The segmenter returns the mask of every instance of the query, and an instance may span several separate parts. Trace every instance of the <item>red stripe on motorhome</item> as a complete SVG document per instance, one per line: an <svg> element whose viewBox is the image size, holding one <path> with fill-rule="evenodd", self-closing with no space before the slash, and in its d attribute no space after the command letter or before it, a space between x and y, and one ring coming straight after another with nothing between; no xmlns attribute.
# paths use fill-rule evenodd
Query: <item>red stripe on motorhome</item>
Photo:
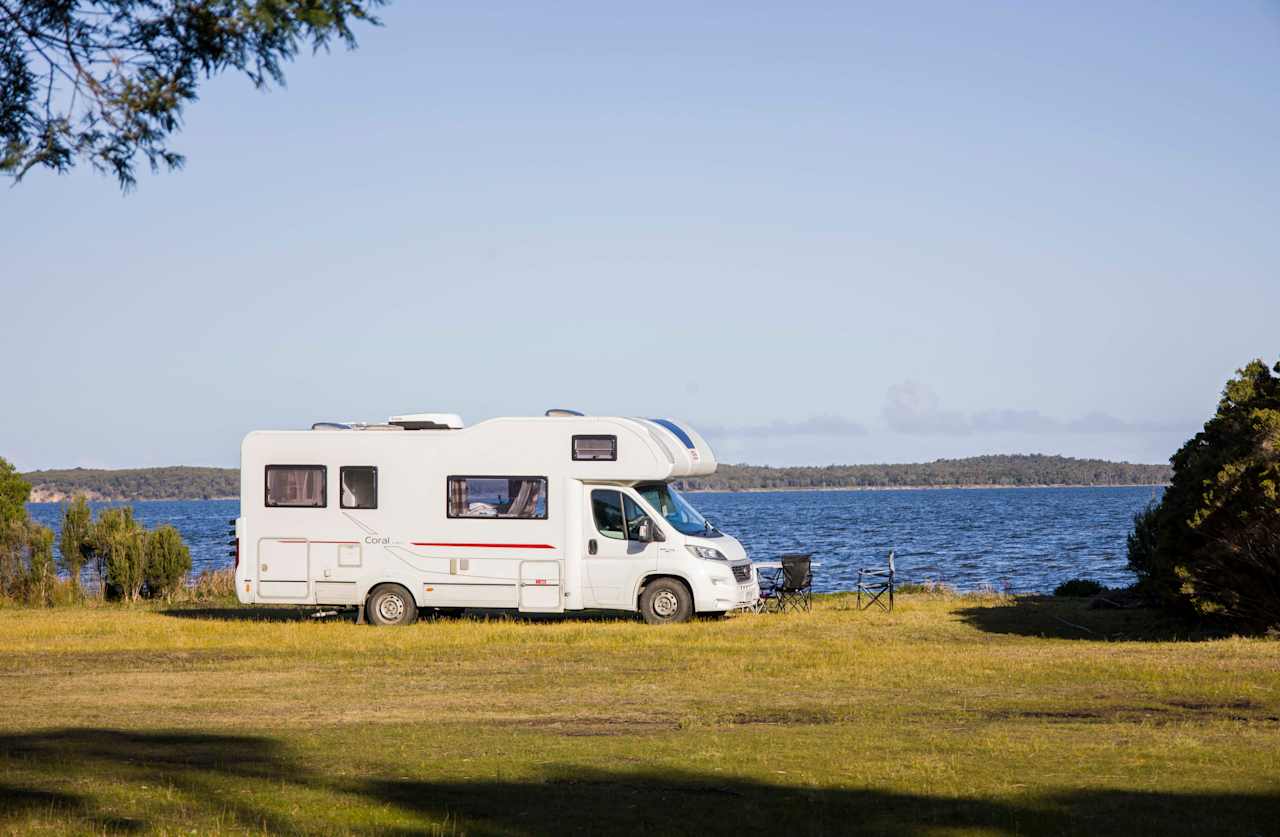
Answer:
<svg viewBox="0 0 1280 837"><path fill-rule="evenodd" d="M492 543L447 543L425 542L412 542L412 546L431 547L485 548L526 549L554 549L554 546L545 544L514 544Z"/></svg>

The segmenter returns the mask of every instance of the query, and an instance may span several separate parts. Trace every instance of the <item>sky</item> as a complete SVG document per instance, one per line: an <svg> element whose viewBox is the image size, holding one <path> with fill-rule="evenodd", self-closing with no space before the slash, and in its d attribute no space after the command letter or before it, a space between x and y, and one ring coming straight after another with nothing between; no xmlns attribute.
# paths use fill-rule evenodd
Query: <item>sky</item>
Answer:
<svg viewBox="0 0 1280 837"><path fill-rule="evenodd" d="M39 171L0 191L0 455L22 468L238 464L240 438L251 429L307 427L316 420L377 420L415 410L459 412L467 422L564 406L596 414L682 417L704 431L722 461L781 465L917 461L991 453L1044 453L1161 463L1212 414L1224 382L1249 359L1280 360L1280 6L1272 2L972 3L398 3L382 10L383 27L359 30L360 49L302 56L287 68L288 86L265 94L237 75L208 81L171 145L189 158L185 171L141 176L131 195L85 166L64 177Z"/></svg>

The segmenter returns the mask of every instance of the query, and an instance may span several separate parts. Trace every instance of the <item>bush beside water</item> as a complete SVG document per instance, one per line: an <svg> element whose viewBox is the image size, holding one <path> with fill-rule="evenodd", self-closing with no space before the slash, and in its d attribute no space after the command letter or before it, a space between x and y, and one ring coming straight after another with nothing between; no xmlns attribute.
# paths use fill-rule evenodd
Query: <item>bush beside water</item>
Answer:
<svg viewBox="0 0 1280 837"><path fill-rule="evenodd" d="M1172 456L1173 477L1159 504L1138 514L1128 542L1128 559L1143 592L1171 609L1198 616L1226 618L1243 627L1259 631L1280 627L1280 379L1259 359L1240 369L1224 388L1215 415Z"/></svg>
<svg viewBox="0 0 1280 837"><path fill-rule="evenodd" d="M1081 578L1073 578L1057 586L1052 593L1057 597L1091 597L1105 591L1107 588L1096 580Z"/></svg>
<svg viewBox="0 0 1280 837"><path fill-rule="evenodd" d="M53 531L31 520L24 505L30 487L5 459L0 458L0 601L12 601L35 605L54 605L83 598L79 582L82 567L88 562L96 579L98 596L135 602L144 597L171 600L181 591L192 566L191 553L178 530L166 524L149 531L135 519L131 507L104 508L95 521L83 496L64 506L60 540L61 566L69 578L60 580L53 555ZM233 592L234 580L203 574L196 587L221 598L223 587Z"/></svg>

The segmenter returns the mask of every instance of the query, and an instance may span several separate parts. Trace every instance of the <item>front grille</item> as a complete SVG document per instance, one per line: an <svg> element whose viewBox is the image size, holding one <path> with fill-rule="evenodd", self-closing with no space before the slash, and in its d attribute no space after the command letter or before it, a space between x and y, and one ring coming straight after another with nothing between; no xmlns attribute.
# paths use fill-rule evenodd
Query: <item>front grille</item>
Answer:
<svg viewBox="0 0 1280 837"><path fill-rule="evenodd" d="M741 565L735 565L731 567L735 578L739 582L746 582L750 580L751 576L751 567L748 563Z"/></svg>

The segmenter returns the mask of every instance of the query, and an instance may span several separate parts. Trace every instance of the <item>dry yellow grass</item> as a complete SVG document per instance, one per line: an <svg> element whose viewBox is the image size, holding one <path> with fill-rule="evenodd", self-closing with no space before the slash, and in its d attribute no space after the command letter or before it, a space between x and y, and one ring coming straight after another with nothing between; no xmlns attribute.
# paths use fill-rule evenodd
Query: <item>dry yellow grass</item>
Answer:
<svg viewBox="0 0 1280 837"><path fill-rule="evenodd" d="M788 823L782 830L834 835L858 828L889 833L1275 833L1280 819L1280 643L1259 638L1177 639L1182 630L1145 612L1097 612L1069 602L919 595L903 597L893 614L859 613L842 597L821 598L813 614L750 616L655 629L626 619L443 620L392 631L262 610L98 607L0 610L0 827L14 831L391 832L526 834L578 832L737 833Z"/></svg>

